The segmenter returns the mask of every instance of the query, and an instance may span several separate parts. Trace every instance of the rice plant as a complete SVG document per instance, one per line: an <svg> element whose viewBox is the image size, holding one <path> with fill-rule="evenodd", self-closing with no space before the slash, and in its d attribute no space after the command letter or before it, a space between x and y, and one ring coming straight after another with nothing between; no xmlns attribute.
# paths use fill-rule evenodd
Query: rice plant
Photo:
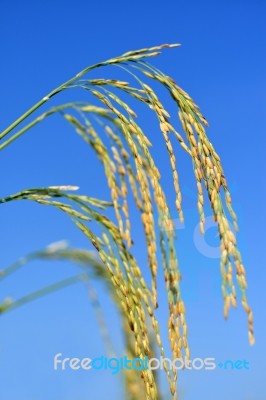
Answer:
<svg viewBox="0 0 266 400"><path fill-rule="evenodd" d="M239 292L241 302L247 314L249 343L254 344L253 319L251 309L247 302L245 269L236 243L237 217L233 209L230 193L220 158L206 134L208 123L193 100L176 82L149 62L150 58L158 56L163 49L178 47L178 43L132 51L86 68L69 80L50 92L0 134L0 151L4 149L51 115L58 114L65 120L95 153L104 171L110 196L104 200L76 193L79 188L74 186L55 186L27 189L0 199L0 203L18 200L30 200L40 204L52 206L64 212L84 234L95 249L97 258L85 251L74 249L48 249L34 253L2 271L2 279L22 266L31 259L37 257L70 259L88 267L108 285L109 291L119 309L123 324L127 353L142 359L159 351L161 356L166 357L160 331L168 329L170 346L173 359L186 357L190 359L185 308L180 289L180 273L175 243L176 239L171 208L162 184L160 172L150 150L153 143L151 132L144 132L133 108L135 103L142 103L155 114L169 159L169 167L172 171L172 185L175 191L175 205L180 221L184 220L182 208L182 193L179 182L180 166L177 170L176 154L172 148L175 140L190 159L195 178L195 189L198 197L197 204L202 235L205 222L204 203L208 202L212 210L214 220L217 224L221 253L220 263L222 294L224 301L224 317L227 318L231 306L236 307ZM160 398L158 383L154 370L133 371L126 378L126 391L129 399L145 398L151 400ZM132 237L132 223L128 196L132 196L142 224L145 237L144 247L147 253L147 265L150 271L150 281L144 278L142 269L133 253L136 238ZM74 102L54 106L36 117L31 116L58 93L80 87L90 95L91 102ZM81 274L18 300L3 301L0 311L3 313L49 292L81 280L88 280L88 269ZM159 326L156 314L157 303L157 278L158 268L163 269L169 310L167 324ZM153 83L162 85L168 92L175 106L181 129L175 123L153 87ZM128 81L106 78L90 78L90 74L110 68L116 68L118 74L128 75ZM173 399L177 399L177 372L165 363L164 368L169 384L169 390ZM146 115L139 115L140 122ZM110 209L114 211L111 218L109 214Z"/></svg>

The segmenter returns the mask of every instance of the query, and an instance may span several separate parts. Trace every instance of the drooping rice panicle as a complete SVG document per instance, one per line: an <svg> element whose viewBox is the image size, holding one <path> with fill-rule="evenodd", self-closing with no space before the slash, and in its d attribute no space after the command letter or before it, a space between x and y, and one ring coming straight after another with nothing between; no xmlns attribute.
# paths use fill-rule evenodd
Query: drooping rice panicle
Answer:
<svg viewBox="0 0 266 400"><path fill-rule="evenodd" d="M221 186L224 190L226 195L226 205L234 224L236 230L237 224L236 216L231 205L231 198L221 164L220 159L206 135L204 127L207 123L206 119L203 117L198 108L188 94L176 85L172 79L162 73L157 69L151 66L146 63L140 62L141 65L146 65L151 72L151 76L160 82L167 88L178 105L180 120L190 142L193 164L199 192L198 195L198 205L201 221L201 230L203 231L204 216L203 205L203 199L201 187L201 181L204 181L209 197L215 220L217 220L219 232L224 230L224 223L226 227L225 232L221 238L221 247L225 249L224 253L229 254L234 261L236 272L236 276L242 295L242 303L246 304L245 286L246 288L245 272L236 243L235 236L231 229L223 208L220 192ZM236 304L233 285L230 282L231 292L225 296L225 315L227 316L229 306L231 302L230 299L234 298L233 303ZM254 344L254 339L252 321L252 314L249 310L248 315L249 335L250 344ZM221 270L225 259L225 264L228 270L228 258L222 255L221 260ZM198 144L196 148L197 141L193 131L193 127L198 135ZM218 213L223 214L218 220ZM250 309L244 306L245 311Z"/></svg>

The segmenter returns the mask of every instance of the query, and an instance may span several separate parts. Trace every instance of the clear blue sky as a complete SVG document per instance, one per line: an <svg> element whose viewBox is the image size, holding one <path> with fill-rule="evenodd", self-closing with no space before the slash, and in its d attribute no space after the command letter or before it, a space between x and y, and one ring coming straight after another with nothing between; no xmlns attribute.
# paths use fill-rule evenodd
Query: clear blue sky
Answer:
<svg viewBox="0 0 266 400"><path fill-rule="evenodd" d="M86 66L133 49L164 43L182 42L182 47L165 53L154 63L174 78L195 100L210 123L208 133L222 159L240 221L239 245L245 262L249 284L248 296L254 310L256 345L250 349L247 339L246 317L241 307L231 313L229 321L223 321L220 285L219 259L205 257L192 240L197 221L195 189L190 163L181 157L180 174L184 193L185 229L178 230L177 250L183 275L182 289L187 305L190 345L194 357L215 357L220 361L227 359L247 359L251 368L247 371L186 372L180 374L180 391L184 400L205 399L265 400L266 396L264 359L265 351L265 211L265 78L266 6L263 0L206 1L137 1L129 3L120 1L12 1L2 0L0 8L1 100L0 131L51 90ZM103 346L85 289L79 285L51 295L0 318L0 398L6 400L41 400L122 399L119 376L112 376L108 371L56 373L53 369L53 356L60 351L67 356L95 357L103 353ZM64 184L78 184L82 193L95 194L104 197L104 191L99 185L101 174L97 172L82 141L60 119L55 117L41 125L1 152L0 167L2 172L1 197L28 187ZM89 244L65 216L48 208L22 202L1 206L1 246L0 267L5 267L22 255L61 239L68 239L73 246L85 247ZM78 269L70 264L35 262L1 285L1 300L9 294L15 298L45 284L73 274ZM97 284L103 306L108 308L107 318L118 353L122 354L119 321L103 287ZM167 157L158 146L154 151L165 174L164 182L170 187L167 176ZM74 92L54 98L51 105L70 100L84 99L84 94ZM141 122L145 131L156 130L154 120L147 117ZM209 246L217 246L214 230L210 230L206 238ZM139 256L145 266L140 246Z"/></svg>

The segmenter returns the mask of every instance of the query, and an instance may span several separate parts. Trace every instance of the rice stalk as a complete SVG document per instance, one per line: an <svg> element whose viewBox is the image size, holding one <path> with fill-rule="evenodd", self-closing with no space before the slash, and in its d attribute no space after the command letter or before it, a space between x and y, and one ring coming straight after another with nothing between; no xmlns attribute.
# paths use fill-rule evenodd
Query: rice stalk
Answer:
<svg viewBox="0 0 266 400"><path fill-rule="evenodd" d="M173 185L176 197L175 204L180 220L184 219L182 208L182 190L180 186L178 158L173 149L173 140L177 140L192 162L198 196L197 204L199 215L201 232L204 233L205 216L204 209L207 196L217 225L221 244L221 255L220 268L222 276L222 294L224 298L224 315L227 319L230 306L237 306L237 295L234 280L235 278L241 293L241 303L248 316L248 333L250 344L254 343L252 311L247 301L245 271L231 223L237 231L237 218L232 206L232 201L220 158L206 135L207 122L192 98L169 77L149 63L147 59L158 55L162 49L174 47L179 45L164 45L130 52L86 68L51 92L15 121L0 134L0 151L48 117L58 114L74 127L75 131L95 153L103 167L110 193L110 202L66 192L77 188L65 186L31 189L0 199L0 203L16 200L31 200L43 205L51 205L67 214L93 245L105 267L109 281L127 325L126 335L134 337L134 355L141 358L152 355L151 335L147 328L150 322L161 356L165 354L156 317L157 299L157 280L158 266L163 268L169 307L168 325L169 339L173 358L190 357L184 304L180 289L181 276L176 253L174 227L167 198L160 181L160 173L150 151L153 140L136 121L137 115L131 104L124 100L124 94L130 99L145 104L156 116L168 155L173 177ZM147 252L147 261L151 276L151 284L144 280L142 270L133 256L132 220L128 200L131 193L139 214L145 236ZM28 117L59 92L78 87L86 91L90 97L101 105L96 105L85 102L73 102L54 107L29 122ZM177 108L177 114L183 133L176 128L166 108L147 80L159 82L169 93ZM128 81L105 78L88 79L89 71L109 66L118 67L129 75ZM159 395L154 373L150 371L141 371L147 399L157 399ZM164 365L172 397L176 398L177 372ZM108 206L114 209L115 221L102 214ZM102 233L96 234L90 224L96 222ZM131 84L132 79L136 87Z"/></svg>

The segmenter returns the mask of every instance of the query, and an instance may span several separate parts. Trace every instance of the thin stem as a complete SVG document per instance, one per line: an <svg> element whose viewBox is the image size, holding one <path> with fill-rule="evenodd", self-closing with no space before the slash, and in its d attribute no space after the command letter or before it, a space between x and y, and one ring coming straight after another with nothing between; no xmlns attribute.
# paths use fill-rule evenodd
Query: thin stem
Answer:
<svg viewBox="0 0 266 400"><path fill-rule="evenodd" d="M31 253L26 256L21 258L11 265L3 270L0 271L0 280L4 279L8 276L15 272L22 267L32 260L38 257L40 253L38 252L33 252L35 253Z"/></svg>
<svg viewBox="0 0 266 400"><path fill-rule="evenodd" d="M0 150L4 149L7 146L23 134L34 126L41 122L44 119L49 116L61 111L62 110L66 108L70 108L75 106L72 105L78 105L87 104L84 102L79 102L75 103L68 103L58 107L53 108L47 112L42 114L30 123L17 132L7 140L3 143L0 146ZM0 137L1 140L3 133Z"/></svg>
<svg viewBox="0 0 266 400"><path fill-rule="evenodd" d="M95 289L89 284L91 283L87 281L86 286L88 290L88 295L95 313L95 315L98 325L100 333L103 339L104 344L106 348L107 353L110 357L114 357L116 353L115 351L106 321L103 310L98 299L97 293Z"/></svg>
<svg viewBox="0 0 266 400"><path fill-rule="evenodd" d="M174 47L177 45L165 45L147 49L142 49L139 56L140 51L130 52L126 53L119 57L110 59L106 61L98 63L84 69L77 74L73 77L53 90L39 101L32 107L23 114L4 130L0 135L0 140L3 138L18 125L22 122L30 115L45 103L52 97L63 90L67 89L71 84L78 79L83 76L88 72L94 69L102 66L106 66L119 63L124 63L130 61L135 61L145 58L159 55L160 53L159 51L155 52L150 52L154 49L161 49L167 47ZM143 54L146 52L148 54Z"/></svg>
<svg viewBox="0 0 266 400"><path fill-rule="evenodd" d="M56 89L51 92L46 96L38 102L32 107L22 115L4 130L0 135L0 139L4 138L4 137L18 125L23 121L36 110L40 107L46 102L53 96L57 93L63 90L65 84L63 84Z"/></svg>
<svg viewBox="0 0 266 400"><path fill-rule="evenodd" d="M86 273L82 273L82 274L77 275L60 281L47 287L41 289L31 293L28 295L24 296L19 299L9 303L5 304L5 303L0 305L0 314L6 312L11 311L23 305L42 297L48 294L64 288L73 284L77 283L81 281L88 280L90 274Z"/></svg>
<svg viewBox="0 0 266 400"><path fill-rule="evenodd" d="M89 71L95 68L106 64L108 62L103 62L105 63L99 63L92 66L86 68L80 72L72 78L59 86L53 90L39 101L32 107L23 114L16 120L3 131L0 135L0 140L3 138L18 125L23 121L30 115L55 95L60 92L66 89L73 82L79 78L84 75Z"/></svg>

